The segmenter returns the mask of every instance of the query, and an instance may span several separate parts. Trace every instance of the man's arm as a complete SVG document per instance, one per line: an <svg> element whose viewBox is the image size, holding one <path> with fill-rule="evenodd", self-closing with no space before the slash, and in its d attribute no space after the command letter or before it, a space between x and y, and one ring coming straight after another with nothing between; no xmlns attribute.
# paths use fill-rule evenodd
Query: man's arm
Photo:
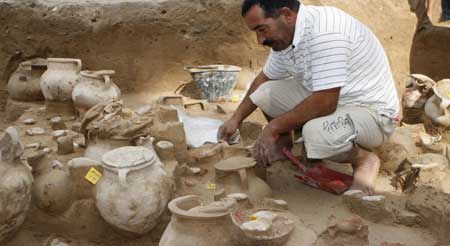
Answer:
<svg viewBox="0 0 450 246"><path fill-rule="evenodd" d="M274 137L283 133L289 132L294 129L302 126L309 121L316 118L329 115L333 113L337 108L340 92L340 88L334 88L315 92L304 100L290 111L279 116L271 121L267 126L271 132Z"/></svg>
<svg viewBox="0 0 450 246"><path fill-rule="evenodd" d="M250 98L250 95L262 84L268 81L269 79L264 73L262 70L257 77L254 80L251 85L242 102L237 109L233 115L232 118L234 118L236 121L241 122L251 114L257 107L258 106L254 105Z"/></svg>
<svg viewBox="0 0 450 246"><path fill-rule="evenodd" d="M255 78L250 87L244 99L239 106L231 118L224 122L224 124L219 128L217 136L218 140L222 140L229 141L232 136L236 131L241 123L246 118L256 109L256 105L254 105L250 98L250 96L260 85L269 80L269 78L261 71L259 75Z"/></svg>

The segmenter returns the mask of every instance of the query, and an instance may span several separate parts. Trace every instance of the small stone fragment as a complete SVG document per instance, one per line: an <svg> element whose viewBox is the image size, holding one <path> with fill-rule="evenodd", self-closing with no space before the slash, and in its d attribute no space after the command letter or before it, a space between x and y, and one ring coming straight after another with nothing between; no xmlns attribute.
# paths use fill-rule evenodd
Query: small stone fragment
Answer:
<svg viewBox="0 0 450 246"><path fill-rule="evenodd" d="M65 130L55 130L57 131L53 131L51 134L54 139L58 139L60 137L65 136L67 135L67 131Z"/></svg>
<svg viewBox="0 0 450 246"><path fill-rule="evenodd" d="M28 125L32 125L36 123L36 120L35 120L31 118L27 118L29 119L25 119L23 122L23 124Z"/></svg>
<svg viewBox="0 0 450 246"><path fill-rule="evenodd" d="M30 136L34 136L43 135L45 134L45 129L39 127L36 127L29 129L26 131L26 135Z"/></svg>
<svg viewBox="0 0 450 246"><path fill-rule="evenodd" d="M62 118L63 117L57 116L56 117L52 117L50 120L51 126L53 130L65 130L66 128L66 126Z"/></svg>
<svg viewBox="0 0 450 246"><path fill-rule="evenodd" d="M74 153L74 149L73 138L70 136L62 136L57 139L57 146L58 148L57 153L60 155L65 155L69 154Z"/></svg>

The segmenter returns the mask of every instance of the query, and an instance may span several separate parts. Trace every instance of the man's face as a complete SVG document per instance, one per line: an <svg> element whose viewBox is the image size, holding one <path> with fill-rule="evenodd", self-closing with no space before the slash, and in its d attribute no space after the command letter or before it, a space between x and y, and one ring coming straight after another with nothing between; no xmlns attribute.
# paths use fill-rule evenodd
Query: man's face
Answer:
<svg viewBox="0 0 450 246"><path fill-rule="evenodd" d="M247 24L250 29L256 32L258 43L272 48L273 50L278 51L286 49L292 42L294 32L295 28L292 27L292 20L284 15L280 15L279 17L275 18L266 18L264 11L259 5L254 5L248 12L244 18Z"/></svg>

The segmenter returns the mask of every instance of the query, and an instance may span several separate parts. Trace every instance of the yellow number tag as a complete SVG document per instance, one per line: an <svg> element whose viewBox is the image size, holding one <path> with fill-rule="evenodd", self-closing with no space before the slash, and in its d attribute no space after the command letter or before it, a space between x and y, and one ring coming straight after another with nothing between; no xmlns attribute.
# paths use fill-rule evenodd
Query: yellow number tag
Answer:
<svg viewBox="0 0 450 246"><path fill-rule="evenodd" d="M447 97L450 98L450 93L449 94L448 92Z"/></svg>
<svg viewBox="0 0 450 246"><path fill-rule="evenodd" d="M95 185L100 179L101 179L102 175L98 170L92 167L88 172L85 177L85 179L89 181L91 183Z"/></svg>
<svg viewBox="0 0 450 246"><path fill-rule="evenodd" d="M208 183L207 188L209 190L216 190L216 188L217 188L215 183Z"/></svg>
<svg viewBox="0 0 450 246"><path fill-rule="evenodd" d="M239 98L240 100L239 95L232 95L231 98L231 102L235 102L233 103L239 102Z"/></svg>

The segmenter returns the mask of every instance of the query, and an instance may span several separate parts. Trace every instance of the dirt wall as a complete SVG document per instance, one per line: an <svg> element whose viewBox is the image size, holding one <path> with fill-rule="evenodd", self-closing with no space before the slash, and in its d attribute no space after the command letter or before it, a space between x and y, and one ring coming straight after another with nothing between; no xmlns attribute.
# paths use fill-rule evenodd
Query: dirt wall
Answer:
<svg viewBox="0 0 450 246"><path fill-rule="evenodd" d="M171 91L183 82L189 82L189 75L182 69L186 65L197 65L215 63L227 63L244 67L240 84L241 88L251 79L264 63L268 50L257 45L254 34L248 31L240 16L241 0L116 0L109 1L68 0L44 0L28 1L0 0L0 82L3 89L10 74L20 61L33 57L65 57L82 58L85 69L113 69L118 72L115 80L124 91L142 90L155 91ZM410 11L412 5L418 5L424 1L392 0L360 0L356 1L336 0L308 0L303 3L308 4L329 5L336 6L350 13L369 26L381 40L389 56L396 80L401 83L410 70L410 56L417 20L416 15Z"/></svg>

